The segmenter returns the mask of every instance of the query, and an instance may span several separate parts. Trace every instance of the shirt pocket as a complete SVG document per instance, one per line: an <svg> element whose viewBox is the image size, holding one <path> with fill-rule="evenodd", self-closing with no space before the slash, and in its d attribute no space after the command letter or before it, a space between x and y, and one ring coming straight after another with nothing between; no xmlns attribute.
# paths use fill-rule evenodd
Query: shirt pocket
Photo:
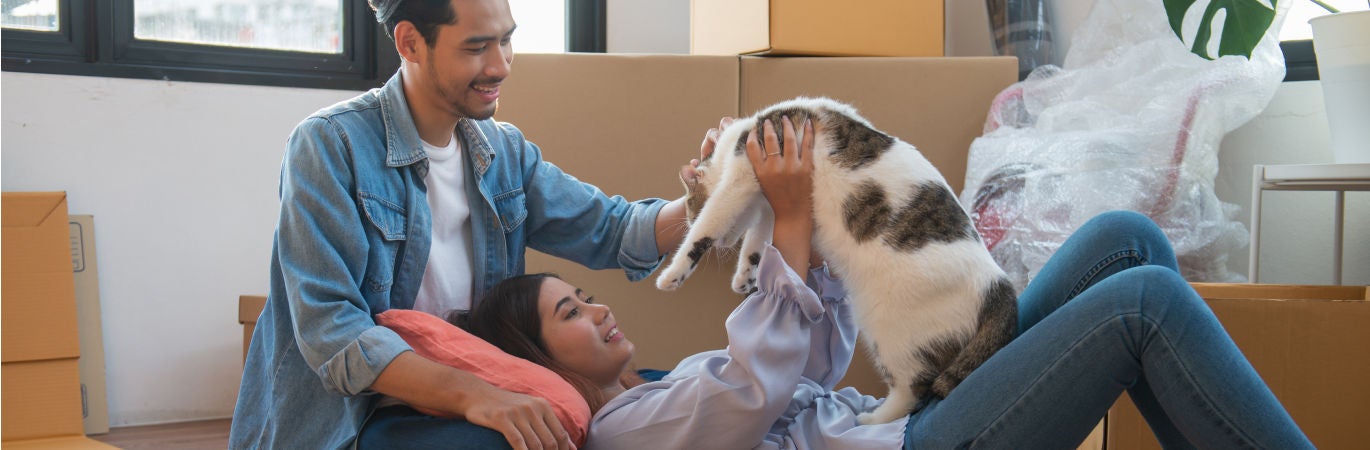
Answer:
<svg viewBox="0 0 1370 450"><path fill-rule="evenodd" d="M405 209L397 203L365 193L360 193L361 205L367 219L377 230L386 241L406 240L407 216Z"/></svg>
<svg viewBox="0 0 1370 450"><path fill-rule="evenodd" d="M508 234L520 227L527 217L526 194L520 187L515 189L505 192L494 197L494 204L504 232Z"/></svg>

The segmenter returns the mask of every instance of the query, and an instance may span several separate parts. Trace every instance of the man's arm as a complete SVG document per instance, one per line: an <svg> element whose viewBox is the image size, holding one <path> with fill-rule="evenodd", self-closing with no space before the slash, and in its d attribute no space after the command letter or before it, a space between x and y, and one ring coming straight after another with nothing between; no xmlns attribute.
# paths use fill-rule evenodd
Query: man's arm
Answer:
<svg viewBox="0 0 1370 450"><path fill-rule="evenodd" d="M657 214L655 226L655 234L658 256L663 256L672 252L678 247L685 237L689 228L685 216L686 209L684 196L667 204Z"/></svg>
<svg viewBox="0 0 1370 450"><path fill-rule="evenodd" d="M572 448L570 438L546 400L500 389L468 372L437 363L411 352L404 352L394 359L381 373L372 386L372 390L397 398L427 413L444 417L462 417L469 422L501 432L514 449L529 448L554 448L564 450Z"/></svg>

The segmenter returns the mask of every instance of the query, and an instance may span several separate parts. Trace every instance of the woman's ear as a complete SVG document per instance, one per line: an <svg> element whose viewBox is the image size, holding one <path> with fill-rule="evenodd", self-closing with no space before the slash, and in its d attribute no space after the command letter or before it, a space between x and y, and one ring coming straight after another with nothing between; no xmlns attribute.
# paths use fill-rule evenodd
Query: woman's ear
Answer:
<svg viewBox="0 0 1370 450"><path fill-rule="evenodd" d="M427 49L427 44L426 40L413 24L412 22L406 21L400 21L393 31L394 40L397 52L406 62L415 63L422 61L422 52Z"/></svg>

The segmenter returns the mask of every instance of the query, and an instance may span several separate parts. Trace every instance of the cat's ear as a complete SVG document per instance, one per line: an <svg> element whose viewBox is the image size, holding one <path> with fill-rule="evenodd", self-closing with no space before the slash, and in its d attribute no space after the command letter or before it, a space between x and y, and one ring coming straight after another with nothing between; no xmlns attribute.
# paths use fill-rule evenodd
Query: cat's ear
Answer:
<svg viewBox="0 0 1370 450"><path fill-rule="evenodd" d="M696 167L692 164L688 164L686 165L682 165L678 175L683 184L688 192L692 191L698 184L699 180L699 175Z"/></svg>

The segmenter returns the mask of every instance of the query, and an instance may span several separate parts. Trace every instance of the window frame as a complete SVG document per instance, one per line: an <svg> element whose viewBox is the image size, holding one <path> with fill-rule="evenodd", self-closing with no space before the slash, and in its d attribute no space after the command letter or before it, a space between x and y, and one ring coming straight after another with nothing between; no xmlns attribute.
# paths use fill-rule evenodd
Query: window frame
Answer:
<svg viewBox="0 0 1370 450"><path fill-rule="evenodd" d="M133 36L134 12L133 0L59 0L59 31L55 33L3 28L3 54L0 58L0 68L4 71L289 87L364 90L379 86L398 69L400 60L382 25L377 23L366 0L343 0L342 53L333 54L140 40ZM605 52L605 0L567 0L567 51Z"/></svg>
<svg viewBox="0 0 1370 450"><path fill-rule="evenodd" d="M1283 81L1316 81L1320 79L1316 61L1316 57L1311 39L1304 39L1300 40L1291 40L1279 42L1284 56L1286 67L1286 73Z"/></svg>

